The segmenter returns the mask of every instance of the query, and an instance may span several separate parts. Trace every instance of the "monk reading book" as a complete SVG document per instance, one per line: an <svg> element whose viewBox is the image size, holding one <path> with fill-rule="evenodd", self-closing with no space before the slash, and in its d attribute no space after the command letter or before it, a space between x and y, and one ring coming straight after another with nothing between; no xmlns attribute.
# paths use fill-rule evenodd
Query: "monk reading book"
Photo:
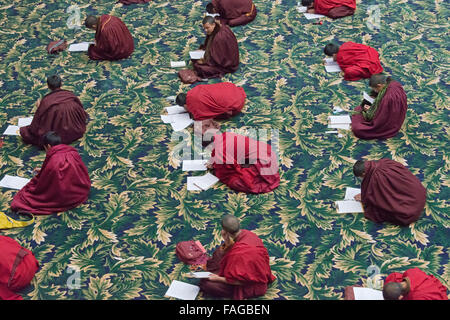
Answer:
<svg viewBox="0 0 450 320"><path fill-rule="evenodd" d="M384 281L383 294L384 300L448 300L447 289L439 280L432 275L428 275L418 268L407 269L403 274L396 272L390 274Z"/></svg>
<svg viewBox="0 0 450 320"><path fill-rule="evenodd" d="M123 22L117 17L109 15L103 15L100 17L88 16L85 21L85 26L88 28L96 31L95 38L95 44L89 45L88 54L89 58L93 60L109 60L113 61L128 58L134 50L134 41L129 30Z"/></svg>
<svg viewBox="0 0 450 320"><path fill-rule="evenodd" d="M207 295L214 297L221 297L239 300L261 296L265 294L269 284L273 282L276 278L272 275L269 262L269 255L262 241L255 233L240 228L239 220L234 215L225 215L222 219L222 235L224 242L213 254L212 258L207 261L206 270L213 273L208 279L202 279L199 285L202 291Z"/></svg>
<svg viewBox="0 0 450 320"><path fill-rule="evenodd" d="M255 19L257 12L256 8L252 0L213 0L207 4L206 9L208 13L212 14L216 13L219 14L219 19L222 24L226 24L232 27L247 24Z"/></svg>
<svg viewBox="0 0 450 320"><path fill-rule="evenodd" d="M187 92L187 94L182 93L177 96L176 101L177 104L186 108L189 113L192 114L194 120L219 119L225 119L238 114L244 106L246 97L244 89L233 84L233 83L226 82L224 83L198 85Z"/></svg>
<svg viewBox="0 0 450 320"><path fill-rule="evenodd" d="M346 42L340 46L332 43L327 44L324 49L324 53L338 63L344 74L344 79L350 81L354 81L366 78L370 78L371 75L383 72L383 68L381 65L378 52L373 48L365 45L352 42Z"/></svg>
<svg viewBox="0 0 450 320"><path fill-rule="evenodd" d="M355 108L355 112L352 116L352 121L351 128L356 137L363 139L385 139L393 137L399 132L406 116L407 108L407 96L401 84L396 81L392 81L390 77L381 74L371 75L369 84L376 96L374 102L370 104L361 105Z"/></svg>
<svg viewBox="0 0 450 320"><path fill-rule="evenodd" d="M81 102L72 92L61 89L62 81L58 75L52 75L47 80L48 87L51 92L45 96L42 100L37 103L38 107L30 125L26 126L20 128L20 134L24 143L31 144L42 147L42 138L44 134L50 131L56 131L61 138L63 144L69 144L83 136L86 130L86 123L88 115L85 111Z"/></svg>
<svg viewBox="0 0 450 320"><path fill-rule="evenodd" d="M377 223L388 222L402 226L406 226L418 220L424 210L426 198L426 190L421 183L419 179L415 176L403 165L395 161L388 159L383 159L376 161L357 161L352 168L355 176L362 179L361 188L361 194L355 196L355 200L362 202L364 209L364 216L368 219Z"/></svg>
<svg viewBox="0 0 450 320"><path fill-rule="evenodd" d="M239 50L236 37L228 26L218 24L212 16L206 16L203 20L202 24L207 36L204 43L200 47L200 49L205 51L203 59L193 60L194 70L200 78L206 79L211 78L221 78L227 73L233 73L238 69L239 63Z"/></svg>
<svg viewBox="0 0 450 320"><path fill-rule="evenodd" d="M324 15L334 19L341 18L347 16L353 15L355 11L356 7L356 0L302 0L302 6L307 7L307 12L312 13Z"/></svg>
<svg viewBox="0 0 450 320"><path fill-rule="evenodd" d="M54 132L49 132L44 135L43 144L46 151L46 157L41 169L14 197L11 206L12 211L23 211L35 214L49 214L66 211L75 208L86 201L90 192L91 183L87 169L75 148L61 143L61 138Z"/></svg>

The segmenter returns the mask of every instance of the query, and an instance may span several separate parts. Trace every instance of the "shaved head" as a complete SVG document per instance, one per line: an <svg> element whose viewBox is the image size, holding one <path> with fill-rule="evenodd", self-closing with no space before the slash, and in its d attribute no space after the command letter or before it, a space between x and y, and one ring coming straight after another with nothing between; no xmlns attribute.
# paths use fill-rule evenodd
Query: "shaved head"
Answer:
<svg viewBox="0 0 450 320"><path fill-rule="evenodd" d="M330 57L334 55L332 54L337 54L339 50L339 46L335 44L331 43L330 43L325 46L324 51L325 55L330 56Z"/></svg>
<svg viewBox="0 0 450 320"><path fill-rule="evenodd" d="M374 74L370 77L369 84L370 87L375 87L379 84L386 84L387 80L388 77L385 75L381 73L379 74Z"/></svg>
<svg viewBox="0 0 450 320"><path fill-rule="evenodd" d="M356 177L362 177L365 169L365 162L361 160L357 160L353 167L353 172Z"/></svg>
<svg viewBox="0 0 450 320"><path fill-rule="evenodd" d="M203 25L208 24L215 24L215 18L210 16L205 16L203 19L202 23Z"/></svg>
<svg viewBox="0 0 450 320"><path fill-rule="evenodd" d="M98 19L96 16L90 15L85 19L85 26L90 29L94 29L94 27L97 23Z"/></svg>
<svg viewBox="0 0 450 320"><path fill-rule="evenodd" d="M403 290L401 284L402 283L393 282L388 282L390 283L385 284L383 288L383 296L385 300L398 300L401 295L403 295Z"/></svg>
<svg viewBox="0 0 450 320"><path fill-rule="evenodd" d="M231 234L236 234L240 229L240 224L238 218L235 217L235 216L228 214L223 217L221 222L222 226L223 229L227 232Z"/></svg>

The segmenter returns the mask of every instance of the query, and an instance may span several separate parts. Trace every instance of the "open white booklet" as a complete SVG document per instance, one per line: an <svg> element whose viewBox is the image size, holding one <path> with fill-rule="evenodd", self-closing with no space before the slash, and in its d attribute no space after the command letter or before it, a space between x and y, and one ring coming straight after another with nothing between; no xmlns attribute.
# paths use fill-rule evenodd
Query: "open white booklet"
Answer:
<svg viewBox="0 0 450 320"><path fill-rule="evenodd" d="M354 199L354 196L361 193L361 189L347 187L345 196L343 201L336 201L336 206L338 214L339 213L357 213L364 212L363 209L361 202Z"/></svg>

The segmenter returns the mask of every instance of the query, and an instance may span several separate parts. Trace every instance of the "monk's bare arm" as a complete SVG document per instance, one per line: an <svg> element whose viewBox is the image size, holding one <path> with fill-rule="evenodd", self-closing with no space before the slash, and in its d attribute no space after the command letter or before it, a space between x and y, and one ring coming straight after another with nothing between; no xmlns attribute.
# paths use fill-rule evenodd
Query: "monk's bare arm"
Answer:
<svg viewBox="0 0 450 320"><path fill-rule="evenodd" d="M225 277L221 277L215 274L211 274L213 275L210 275L209 280L217 282L221 282L226 284L235 285L242 285L242 283L238 281L228 282Z"/></svg>

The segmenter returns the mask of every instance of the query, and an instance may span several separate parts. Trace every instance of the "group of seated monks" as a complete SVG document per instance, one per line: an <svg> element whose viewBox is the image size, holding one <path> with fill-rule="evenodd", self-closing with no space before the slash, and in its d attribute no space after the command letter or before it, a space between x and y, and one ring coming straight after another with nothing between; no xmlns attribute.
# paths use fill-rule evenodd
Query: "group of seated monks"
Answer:
<svg viewBox="0 0 450 320"><path fill-rule="evenodd" d="M19 130L24 142L45 149L46 159L31 181L14 196L10 209L16 212L30 212L34 214L49 214L66 211L76 207L88 199L91 183L87 169L76 149L68 145L84 135L88 118L81 102L72 92L61 89L62 79L57 75L47 78L47 84L51 92L36 104L37 108L31 124ZM220 124L214 120L224 120L239 114L245 105L246 95L244 89L228 82L198 85L186 93L177 94L176 103L186 109L196 121L202 121L201 137L212 136L212 154L207 166L221 181L235 191L255 194L271 192L280 185L280 180L277 156L268 143L231 132L220 133ZM406 95L401 84L384 75L377 51L366 45L347 42L339 46L329 43L323 51L340 65L345 80L352 81L368 78L374 103L357 105L352 116L352 129L356 137L363 139L386 139L397 135L405 118L407 107ZM214 274L200 282L201 289L207 296L245 299L264 295L268 287L275 279L271 272L268 252L260 238L253 232L241 229L239 221L234 215L225 215L221 222L223 242L202 268ZM405 227L420 218L425 205L426 191L419 179L400 163L389 159L382 159L377 161L357 161L353 167L354 175L361 179L361 194L354 198L362 202L365 218L377 223L388 222ZM207 36L200 48L205 50L204 58L192 61L194 69L200 78L219 78L238 69L239 51L237 40L230 27L247 24L255 19L257 12L252 0L213 0L206 8L211 15L204 17L202 24ZM110 15L88 16L84 26L96 31L94 44L89 47L88 54L92 60L118 60L130 57L134 49L134 41L127 27L119 18ZM388 276L385 282L383 293L385 299L447 299L446 288L435 278L416 268L407 271L403 274L395 273ZM303 0L302 4L308 8L308 12L322 14L335 18L352 15L356 7L355 0ZM0 299L11 297L11 287L6 288L0 277ZM125 4L148 2L150 0L120 0ZM34 275L38 267L32 260L30 269ZM25 273L28 280L31 273Z"/></svg>

